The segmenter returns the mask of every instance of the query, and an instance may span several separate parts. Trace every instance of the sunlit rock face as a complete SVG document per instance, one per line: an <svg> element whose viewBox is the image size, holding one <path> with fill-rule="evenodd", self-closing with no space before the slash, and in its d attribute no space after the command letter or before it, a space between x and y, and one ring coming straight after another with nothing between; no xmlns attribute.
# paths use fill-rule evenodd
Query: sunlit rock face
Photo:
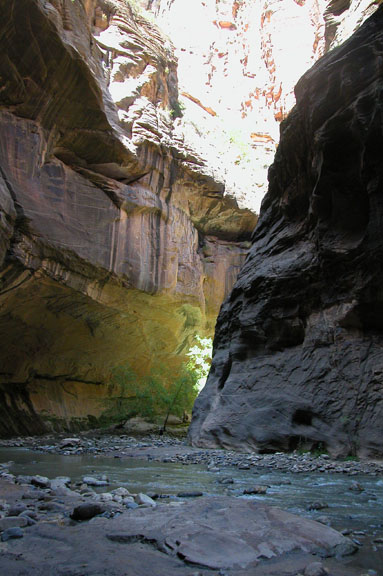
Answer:
<svg viewBox="0 0 383 576"><path fill-rule="evenodd" d="M270 188L264 200L250 253L231 294L222 307L217 323L213 363L207 385L196 402L190 433L195 445L271 450L320 447L336 454L382 455L383 419L383 249L382 228L383 206L383 172L380 154L383 144L383 8L380 8L347 42L327 55L302 77L296 88L297 105L282 126L281 141L270 174Z"/></svg>
<svg viewBox="0 0 383 576"><path fill-rule="evenodd" d="M177 68L171 45L153 25L133 13L124 0L43 0L0 0L1 13L0 169L0 248L1 270L0 318L0 434L40 432L49 426L75 428L114 420L125 394L110 378L115 366L127 365L140 375L163 364L176 375L195 334L211 335L220 303L230 290L247 251L256 216L249 211L239 209L234 198L225 196L223 183L214 177L205 162L173 132L173 118L178 102Z"/></svg>
<svg viewBox="0 0 383 576"><path fill-rule="evenodd" d="M260 203L267 189L267 170L272 162L279 139L279 125L295 104L294 87L299 79L326 51L347 38L377 7L368 0L338 0L331 2L327 0L195 0L142 0L142 6L151 9L174 44L179 62L180 101L186 111L178 129L189 143L200 151L241 205L259 212Z"/></svg>

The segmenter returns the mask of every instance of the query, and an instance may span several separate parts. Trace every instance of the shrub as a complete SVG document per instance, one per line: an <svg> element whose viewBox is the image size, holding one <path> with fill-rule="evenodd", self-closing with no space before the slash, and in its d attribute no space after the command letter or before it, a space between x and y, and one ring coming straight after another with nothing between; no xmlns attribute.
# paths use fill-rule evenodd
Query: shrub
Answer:
<svg viewBox="0 0 383 576"><path fill-rule="evenodd" d="M163 367L158 367L150 372L148 376L140 377L127 365L116 367L112 374L113 395L111 399L114 405L113 410L117 420L128 419L135 416L140 416L154 421L171 413L181 417L186 413L190 413L198 392L196 385L198 380L198 375L189 364L182 366L177 378L171 377L168 370ZM108 411L111 418L111 411Z"/></svg>

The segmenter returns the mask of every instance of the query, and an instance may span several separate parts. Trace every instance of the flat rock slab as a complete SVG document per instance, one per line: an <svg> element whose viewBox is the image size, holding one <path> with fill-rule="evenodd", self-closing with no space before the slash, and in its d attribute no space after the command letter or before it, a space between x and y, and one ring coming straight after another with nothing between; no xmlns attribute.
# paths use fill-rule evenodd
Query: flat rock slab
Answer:
<svg viewBox="0 0 383 576"><path fill-rule="evenodd" d="M351 554L357 548L351 541L333 529L311 520L299 517L274 507L244 499L225 497L209 497L200 499L175 507L170 505L164 506L155 511L148 509L138 511L126 521L126 517L122 516L113 520L113 530L108 531L107 538L119 542L129 542L138 541L154 543L159 550L178 557L189 563L215 569L228 568L244 568L250 564L273 558L296 551L327 557Z"/></svg>
<svg viewBox="0 0 383 576"><path fill-rule="evenodd" d="M9 576L20 576L27 573L31 576L51 575L66 576L146 576L152 574L162 576L217 576L219 571L230 576L295 576L318 559L318 555L324 557L352 552L354 545L347 538L328 527L248 499L223 496L219 497L206 496L181 502L159 503L156 508L140 508L129 510L114 518L96 517L88 521L76 522L64 517L47 516L44 520L23 529L24 538L12 539L0 543L0 565L3 573ZM359 576L360 572L345 566L346 559L324 558L323 562L333 576ZM68 512L73 509L73 498L67 498ZM16 487L21 497L22 487Z"/></svg>

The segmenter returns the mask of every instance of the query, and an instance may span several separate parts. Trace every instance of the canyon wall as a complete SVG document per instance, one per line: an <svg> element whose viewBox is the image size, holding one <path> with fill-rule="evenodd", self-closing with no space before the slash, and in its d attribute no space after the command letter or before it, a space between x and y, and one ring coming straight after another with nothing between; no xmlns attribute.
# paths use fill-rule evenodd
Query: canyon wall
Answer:
<svg viewBox="0 0 383 576"><path fill-rule="evenodd" d="M189 144L198 149L225 184L226 192L234 194L242 207L250 208L258 213L261 201L267 190L267 171L272 162L279 140L279 125L295 104L294 87L299 79L323 54L349 37L376 8L377 3L365 0L195 0L188 2L184 0L141 0L141 6L150 9L175 46L175 53L178 59L178 73L180 89L179 99L184 111L177 128Z"/></svg>
<svg viewBox="0 0 383 576"><path fill-rule="evenodd" d="M327 448L332 454L382 456L383 418L383 245L382 229L383 207L383 171L380 153L383 148L383 14L382 6L349 40L325 56L306 73L296 86L297 105L282 125L280 145L269 173L269 190L263 202L250 253L231 294L222 307L217 323L212 367L207 384L195 404L190 432L194 445L263 450Z"/></svg>
<svg viewBox="0 0 383 576"><path fill-rule="evenodd" d="M74 429L123 418L130 410L123 386L113 381L113 369L123 365L142 376L163 365L176 377L196 334L211 335L220 304L229 292L245 256L257 216L248 210L238 208L235 198L226 196L223 183L214 178L203 159L174 134L174 119L178 112L177 66L171 44L161 34L158 28L133 11L125 0L0 0L1 17L0 164L0 434L40 432L50 427Z"/></svg>
<svg viewBox="0 0 383 576"><path fill-rule="evenodd" d="M0 0L2 18L0 40L0 317L0 434L41 432L51 427L73 429L121 420L128 414L132 395L113 377L115 369L124 366L141 378L165 366L171 378L177 378L185 356L196 335L211 336L221 302L228 295L247 254L260 200L266 190L266 173L278 143L279 124L294 103L293 88L300 74L327 50L346 37L377 5L365 0L291 0L287 1L209 0L190 2L171 0ZM167 39L154 22L168 32Z"/></svg>

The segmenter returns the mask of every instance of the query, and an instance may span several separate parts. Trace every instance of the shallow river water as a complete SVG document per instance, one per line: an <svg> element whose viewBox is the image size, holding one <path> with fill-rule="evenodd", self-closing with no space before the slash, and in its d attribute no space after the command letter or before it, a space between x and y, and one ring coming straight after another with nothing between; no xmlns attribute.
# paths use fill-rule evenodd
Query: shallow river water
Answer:
<svg viewBox="0 0 383 576"><path fill-rule="evenodd" d="M267 494L249 497L284 509L299 515L315 519L325 516L329 519L333 528L340 530L348 529L352 531L351 537L360 544L359 552L347 560L353 567L360 567L361 571L369 569L375 570L379 576L383 576L383 544L375 543L375 539L383 538L383 477L363 474L352 476L327 473L292 473L259 469L241 470L235 467L227 467L217 472L207 470L206 466L193 464L185 465L181 463L164 463L150 460L130 459L123 460L99 456L74 455L68 456L34 452L21 448L0 448L0 462L15 461L10 468L11 473L29 475L38 474L52 478L59 476L68 476L74 481L79 481L85 475L107 474L111 484L101 490L107 491L119 486L124 486L132 492L156 493L173 496L182 491L202 491L205 495L224 494L243 497L243 491L256 485L269 485ZM309 510L311 504L319 502L329 506L319 510ZM355 480L365 489L360 492L349 489ZM233 484L224 485L219 481L226 478L233 478Z"/></svg>

